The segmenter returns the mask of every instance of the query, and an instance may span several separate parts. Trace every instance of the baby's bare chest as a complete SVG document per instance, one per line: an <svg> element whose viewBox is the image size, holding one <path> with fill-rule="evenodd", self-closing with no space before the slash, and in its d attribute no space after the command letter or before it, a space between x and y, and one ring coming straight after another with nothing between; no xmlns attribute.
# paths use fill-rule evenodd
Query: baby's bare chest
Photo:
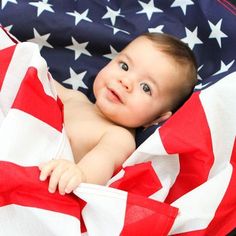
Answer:
<svg viewBox="0 0 236 236"><path fill-rule="evenodd" d="M64 119L66 132L70 142L75 160L78 161L87 153L96 146L100 139L107 129L109 125L105 122L99 116L95 111L93 105L82 103L73 102L71 103L64 104Z"/></svg>

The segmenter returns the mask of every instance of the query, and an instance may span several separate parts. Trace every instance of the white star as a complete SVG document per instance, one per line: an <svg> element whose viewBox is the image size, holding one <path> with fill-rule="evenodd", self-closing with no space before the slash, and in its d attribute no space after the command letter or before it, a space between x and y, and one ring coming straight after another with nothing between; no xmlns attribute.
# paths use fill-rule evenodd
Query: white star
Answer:
<svg viewBox="0 0 236 236"><path fill-rule="evenodd" d="M199 89L198 90L203 88L204 87L202 83L203 82L201 82L195 86L195 89ZM203 79L199 76L201 75L197 74L197 79L198 81L203 81ZM203 65L202 65L198 68L198 72L202 69Z"/></svg>
<svg viewBox="0 0 236 236"><path fill-rule="evenodd" d="M215 38L217 41L221 49L221 38L224 38L229 37L227 35L222 32L220 28L221 28L222 20L223 19L219 20L217 24L215 25L209 21L208 20L211 29L212 31L209 37L210 38Z"/></svg>
<svg viewBox="0 0 236 236"><path fill-rule="evenodd" d="M201 83L195 86L195 89L200 90L204 89L206 87L210 84L212 83L210 82L209 82L205 84Z"/></svg>
<svg viewBox="0 0 236 236"><path fill-rule="evenodd" d="M186 12L186 9L188 5L195 5L193 4L195 3L190 0L176 0L172 3L171 7L180 7L182 10L185 16Z"/></svg>
<svg viewBox="0 0 236 236"><path fill-rule="evenodd" d="M198 28L196 27L194 31L192 32L186 28L185 29L186 33L186 37L181 40L186 43L187 43L190 48L193 49L195 45L196 44L200 44L204 43L197 37L197 32Z"/></svg>
<svg viewBox="0 0 236 236"><path fill-rule="evenodd" d="M76 60L82 55L80 54L84 54L90 56L92 55L85 49L88 43L89 42L83 43L78 43L72 36L72 45L66 47L66 48L74 51L75 53L75 60Z"/></svg>
<svg viewBox="0 0 236 236"><path fill-rule="evenodd" d="M111 53L103 55L105 57L111 59L113 59L118 53L111 45L110 47Z"/></svg>
<svg viewBox="0 0 236 236"><path fill-rule="evenodd" d="M48 43L47 40L50 35L50 33L44 35L40 35L36 30L37 29L33 28L34 34L34 38L27 41L35 43L39 45L39 49L41 50L43 46L53 48L53 46Z"/></svg>
<svg viewBox="0 0 236 236"><path fill-rule="evenodd" d="M148 28L148 31L154 33L152 32L157 33L163 33L162 28L163 30L164 25L160 25L154 28Z"/></svg>
<svg viewBox="0 0 236 236"><path fill-rule="evenodd" d="M70 70L70 78L63 81L63 83L71 85L74 90L78 90L79 87L83 88L88 89L88 88L84 82L83 83L83 79L85 75L87 72L85 71L81 73L77 74L75 72L71 67Z"/></svg>
<svg viewBox="0 0 236 236"><path fill-rule="evenodd" d="M221 66L220 70L213 74L214 75L215 75L228 71L230 67L231 67L235 60L232 61L227 65L223 63L225 62L221 61Z"/></svg>
<svg viewBox="0 0 236 236"><path fill-rule="evenodd" d="M114 35L118 32L120 31L126 33L127 34L131 34L129 32L118 28L113 26L108 25L104 24L107 26L113 29L113 33Z"/></svg>
<svg viewBox="0 0 236 236"><path fill-rule="evenodd" d="M51 7L52 5L47 3L47 0L42 0L42 3L41 1L37 2L29 2L29 4L38 8L37 11L37 16L41 16L39 15L44 11L54 12L54 11Z"/></svg>
<svg viewBox="0 0 236 236"><path fill-rule="evenodd" d="M13 26L14 25L10 25L6 27L3 27L8 31L10 32Z"/></svg>
<svg viewBox="0 0 236 236"><path fill-rule="evenodd" d="M17 1L15 0L2 0L1 3L1 9L3 9L6 5L8 2L14 3L17 4Z"/></svg>
<svg viewBox="0 0 236 236"><path fill-rule="evenodd" d="M197 80L201 80L202 82L202 79L198 73L197 75ZM198 68L198 72L202 69L203 65L202 65Z"/></svg>
<svg viewBox="0 0 236 236"><path fill-rule="evenodd" d="M150 0L149 3L145 3L140 1L138 1L141 5L143 9L143 10L140 11L135 14L139 14L143 13L147 14L147 16L150 21L151 18L153 13L156 12L163 12L162 10L154 6L154 0Z"/></svg>
<svg viewBox="0 0 236 236"><path fill-rule="evenodd" d="M76 11L72 12L67 12L66 14L70 15L75 17L75 25L77 25L81 20L85 20L91 22L93 21L87 17L88 11L88 9L86 10L82 13L80 15L80 13Z"/></svg>
<svg viewBox="0 0 236 236"><path fill-rule="evenodd" d="M107 8L107 12L102 18L102 19L109 18L110 18L111 21L113 26L115 25L116 17L121 16L119 17L124 17L124 15L120 15L120 13L121 9L120 9L116 11L115 11L108 7L105 8Z"/></svg>

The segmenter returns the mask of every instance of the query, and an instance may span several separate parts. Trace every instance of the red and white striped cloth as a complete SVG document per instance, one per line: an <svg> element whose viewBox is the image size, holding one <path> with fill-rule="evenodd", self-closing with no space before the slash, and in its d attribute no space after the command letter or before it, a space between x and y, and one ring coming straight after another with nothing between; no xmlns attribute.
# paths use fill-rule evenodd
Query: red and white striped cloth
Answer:
<svg viewBox="0 0 236 236"><path fill-rule="evenodd" d="M112 187L87 184L82 184L73 194L62 196L58 193L50 194L47 190L47 182L39 182L39 171L37 166L40 162L52 159L62 154L69 159L73 159L69 143L64 131L62 111L62 105L58 99L48 72L46 63L39 53L37 46L31 43L19 43L2 29L0 29L0 209L0 235L89 235L93 236L142 235L224 235L236 226L236 181L235 170L236 148L235 142L236 126L236 109L235 104L236 72L231 74L200 93L195 93L185 105L168 121L141 145L124 164L122 170L113 177L108 184Z"/></svg>

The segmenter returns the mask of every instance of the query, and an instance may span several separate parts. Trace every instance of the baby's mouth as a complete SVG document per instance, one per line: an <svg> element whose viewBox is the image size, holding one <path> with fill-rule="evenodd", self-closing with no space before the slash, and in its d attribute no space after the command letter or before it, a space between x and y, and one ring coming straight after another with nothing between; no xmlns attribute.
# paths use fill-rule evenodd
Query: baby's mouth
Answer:
<svg viewBox="0 0 236 236"><path fill-rule="evenodd" d="M108 88L108 98L114 102L117 103L123 103L120 96L119 95L115 90L111 89Z"/></svg>

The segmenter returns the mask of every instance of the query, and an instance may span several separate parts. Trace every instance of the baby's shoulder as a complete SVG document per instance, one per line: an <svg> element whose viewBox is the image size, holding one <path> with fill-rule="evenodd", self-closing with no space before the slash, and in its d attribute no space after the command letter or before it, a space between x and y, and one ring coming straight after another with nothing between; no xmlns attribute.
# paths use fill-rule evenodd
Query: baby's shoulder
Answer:
<svg viewBox="0 0 236 236"><path fill-rule="evenodd" d="M106 130L107 139L111 142L114 142L118 144L116 145L124 145L135 146L135 130L133 129L129 129L121 126L115 125L111 125L109 128L109 130Z"/></svg>
<svg viewBox="0 0 236 236"><path fill-rule="evenodd" d="M83 93L79 91L75 90L70 90L70 94L68 94L68 100L78 101L87 102L89 101L86 95Z"/></svg>
<svg viewBox="0 0 236 236"><path fill-rule="evenodd" d="M64 103L72 100L73 101L88 101L88 97L87 99L86 95L79 91L71 89L66 88L56 81L54 79L54 85L56 90L59 97L62 101Z"/></svg>
<svg viewBox="0 0 236 236"><path fill-rule="evenodd" d="M112 124L111 127L111 132L115 134L126 135L128 135L130 137L134 137L135 135L135 131L134 129L130 129L125 127L114 124Z"/></svg>

